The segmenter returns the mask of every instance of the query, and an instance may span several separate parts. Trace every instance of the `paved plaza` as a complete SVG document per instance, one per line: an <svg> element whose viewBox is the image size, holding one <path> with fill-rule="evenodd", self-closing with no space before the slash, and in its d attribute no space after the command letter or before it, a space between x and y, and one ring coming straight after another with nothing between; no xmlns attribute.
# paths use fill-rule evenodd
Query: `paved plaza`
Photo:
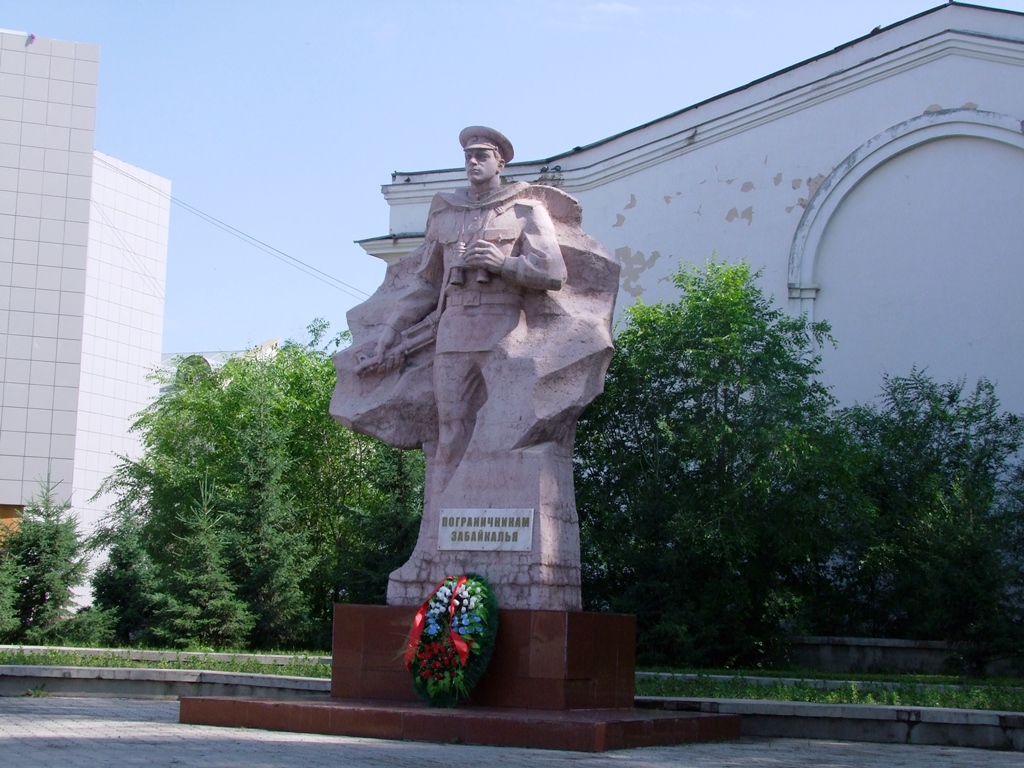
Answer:
<svg viewBox="0 0 1024 768"><path fill-rule="evenodd" d="M975 749L776 739L748 739L732 743L643 749L594 755L567 752L395 742L356 738L282 733L178 724L177 701L49 697L45 698L0 698L0 764L3 768L111 766L201 766L205 768L261 768L275 766L310 768L388 767L449 768L453 766L526 766L544 768L550 766L664 768L863 768L882 765L888 768L1020 767L1021 753L990 752Z"/></svg>

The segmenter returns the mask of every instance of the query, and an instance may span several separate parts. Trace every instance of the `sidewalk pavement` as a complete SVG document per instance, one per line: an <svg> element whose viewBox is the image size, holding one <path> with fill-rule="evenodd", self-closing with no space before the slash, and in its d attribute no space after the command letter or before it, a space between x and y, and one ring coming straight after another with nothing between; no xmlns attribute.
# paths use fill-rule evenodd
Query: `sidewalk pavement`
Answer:
<svg viewBox="0 0 1024 768"><path fill-rule="evenodd" d="M177 701L101 698L0 698L0 764L5 768L112 766L160 766L218 768L260 768L278 766L310 768L395 768L406 765L421 768L450 768L455 765L549 768L566 765L582 768L893 768L1020 768L1021 755L964 748L778 739L745 739L735 742L646 749L596 754L432 744L179 725Z"/></svg>

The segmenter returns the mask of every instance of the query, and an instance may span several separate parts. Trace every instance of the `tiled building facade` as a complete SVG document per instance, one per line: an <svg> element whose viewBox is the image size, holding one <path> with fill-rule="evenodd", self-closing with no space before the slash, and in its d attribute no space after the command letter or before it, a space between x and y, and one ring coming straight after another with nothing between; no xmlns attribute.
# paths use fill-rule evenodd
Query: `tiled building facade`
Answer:
<svg viewBox="0 0 1024 768"><path fill-rule="evenodd" d="M98 47L0 31L0 515L10 519L49 476L60 499L70 498L87 530L102 513L103 501L89 502L119 454L132 453L136 442L128 433L132 414L142 409L156 391L145 376L160 360L170 185L167 181L93 150L99 56Z"/></svg>

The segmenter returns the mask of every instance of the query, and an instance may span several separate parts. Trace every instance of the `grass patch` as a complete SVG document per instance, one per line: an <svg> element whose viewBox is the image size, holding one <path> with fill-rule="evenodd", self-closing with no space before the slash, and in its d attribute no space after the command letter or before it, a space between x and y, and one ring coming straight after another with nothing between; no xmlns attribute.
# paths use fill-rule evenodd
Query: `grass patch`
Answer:
<svg viewBox="0 0 1024 768"><path fill-rule="evenodd" d="M639 677L636 686L636 695L695 698L723 698L807 702L829 704L858 704L915 707L938 707L981 710L1024 712L1024 689L1001 680L988 683L924 683L899 676L887 676L885 680L841 681L834 687L825 687L811 679L773 682L752 680L739 676L723 680L702 673L692 677Z"/></svg>
<svg viewBox="0 0 1024 768"><path fill-rule="evenodd" d="M787 670L755 671L719 670L657 670L671 672L673 676L637 677L636 695L695 698L725 698L844 704L865 704L916 707L943 707L965 709L1024 712L1024 680L1017 678L987 678L982 680L957 676L925 675L842 674ZM129 659L122 652L88 653L68 649L30 650L0 648L0 665L23 665L101 667L122 667L221 671L329 679L332 668L311 655L297 654L284 663L269 663L242 654L231 660L200 654L171 653L164 659ZM825 681L835 681L826 687Z"/></svg>
<svg viewBox="0 0 1024 768"><path fill-rule="evenodd" d="M1012 676L971 677L966 675L880 672L866 672L862 671L844 672L812 670L796 668L747 669L727 668L720 669L704 668L686 668L644 667L636 671L675 674L682 674L708 676L721 676L740 679L763 678L842 681L924 684L929 685L967 685L1024 687L1024 678Z"/></svg>
<svg viewBox="0 0 1024 768"><path fill-rule="evenodd" d="M52 649L44 652L15 650L0 650L0 665L72 666L80 667L134 668L199 670L304 677L331 678L331 667L304 655L295 656L292 661L281 664L261 662L257 659L245 658L230 661L209 657L203 654L195 655L177 654L171 659L130 659L117 653L99 654L86 654L74 651Z"/></svg>

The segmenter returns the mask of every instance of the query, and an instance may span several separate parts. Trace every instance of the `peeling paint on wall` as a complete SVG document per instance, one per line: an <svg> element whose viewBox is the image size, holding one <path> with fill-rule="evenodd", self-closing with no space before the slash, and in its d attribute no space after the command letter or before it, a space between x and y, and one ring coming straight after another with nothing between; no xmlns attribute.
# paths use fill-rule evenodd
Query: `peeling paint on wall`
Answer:
<svg viewBox="0 0 1024 768"><path fill-rule="evenodd" d="M924 110L923 114L929 114L937 112L942 111L943 107L938 104L932 104Z"/></svg>
<svg viewBox="0 0 1024 768"><path fill-rule="evenodd" d="M629 210L635 207L637 203L637 200L635 194L631 193L629 202L623 207L623 210ZM616 214L616 220L612 227L621 227L626 221L626 217L622 213Z"/></svg>
<svg viewBox="0 0 1024 768"><path fill-rule="evenodd" d="M803 208L806 208L810 199L821 185L824 181L826 177L822 173L813 177L809 177L806 181L807 187L807 196L798 198L797 205ZM787 208L788 213L792 208ZM796 184L793 188L797 188Z"/></svg>
<svg viewBox="0 0 1024 768"><path fill-rule="evenodd" d="M749 206L741 212L735 207L729 210L729 211L726 215L725 220L730 223L738 219L747 221L748 225L752 223L753 213L753 206Z"/></svg>
<svg viewBox="0 0 1024 768"><path fill-rule="evenodd" d="M817 190L825 180L826 176L819 174L815 176L807 179L808 197L812 197Z"/></svg>
<svg viewBox="0 0 1024 768"><path fill-rule="evenodd" d="M774 186L779 186L783 179L783 174L780 172L773 177Z"/></svg>
<svg viewBox="0 0 1024 768"><path fill-rule="evenodd" d="M741 188L741 192L748 192L754 190L755 186L753 182L748 181L743 184Z"/></svg>
<svg viewBox="0 0 1024 768"><path fill-rule="evenodd" d="M634 298L638 297L646 290L640 283L641 275L655 264L661 255L659 251L652 251L649 257L638 251L634 252L629 247L625 246L615 249L615 255L621 267L621 273L620 280L622 289Z"/></svg>

